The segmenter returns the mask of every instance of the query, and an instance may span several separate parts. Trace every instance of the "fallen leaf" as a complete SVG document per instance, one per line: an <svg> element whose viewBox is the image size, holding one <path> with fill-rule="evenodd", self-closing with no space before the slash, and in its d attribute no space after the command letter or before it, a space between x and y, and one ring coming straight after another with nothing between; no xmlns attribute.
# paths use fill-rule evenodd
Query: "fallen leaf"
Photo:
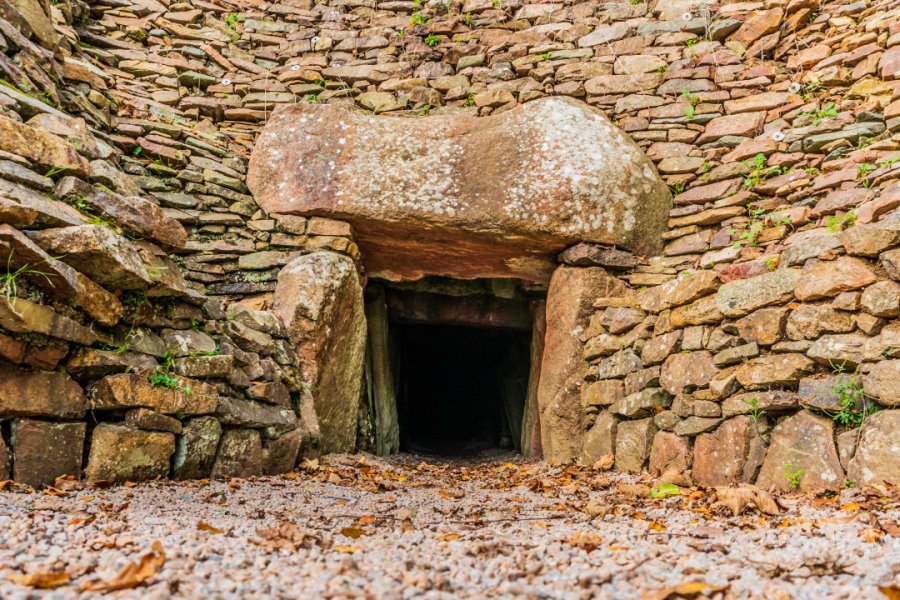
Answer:
<svg viewBox="0 0 900 600"><path fill-rule="evenodd" d="M457 540L461 538L461 534L455 533L451 533L440 536L437 538L439 541L448 542Z"/></svg>
<svg viewBox="0 0 900 600"><path fill-rule="evenodd" d="M26 574L11 574L7 576L8 580L20 585L26 586L38 589L53 589L69 582L70 578L68 573L60 571L52 571L48 572L42 572Z"/></svg>
<svg viewBox="0 0 900 600"><path fill-rule="evenodd" d="M725 590L727 586L717 586L704 582L688 582L665 588L661 590L645 594L644 597L648 600L663 600L687 598L707 597L716 592Z"/></svg>
<svg viewBox="0 0 900 600"><path fill-rule="evenodd" d="M201 531L206 531L215 534L219 534L223 533L223 530L217 528L204 521L199 521L197 524L197 529Z"/></svg>
<svg viewBox="0 0 900 600"><path fill-rule="evenodd" d="M884 535L885 532L880 529L876 528L866 528L860 532L861 537L867 542L873 543L875 542L879 542Z"/></svg>
<svg viewBox="0 0 900 600"><path fill-rule="evenodd" d="M351 554L357 552L360 548L353 546L335 546L334 549L335 552L347 553Z"/></svg>
<svg viewBox="0 0 900 600"><path fill-rule="evenodd" d="M92 591L105 592L129 589L137 587L158 573L164 564L166 559L163 548L159 541L155 541L150 552L143 555L138 562L130 562L123 568L109 582L98 579L87 582L81 586L81 591Z"/></svg>
<svg viewBox="0 0 900 600"><path fill-rule="evenodd" d="M739 487L729 487L721 486L715 488L717 501L714 505L721 505L730 509L734 516L738 516L746 506L751 505L758 509L762 513L770 515L780 515L780 510L773 497L768 493L754 486L747 485Z"/></svg>
<svg viewBox="0 0 900 600"><path fill-rule="evenodd" d="M890 600L900 600L900 586L894 585L888 586L881 586L878 588L880 592Z"/></svg>
<svg viewBox="0 0 900 600"><path fill-rule="evenodd" d="M601 518L605 517L611 510L611 506L597 499L591 499L584 508L584 511L590 519Z"/></svg>
<svg viewBox="0 0 900 600"><path fill-rule="evenodd" d="M352 526L350 527L346 527L340 530L340 533L345 536L353 539L357 539L364 535L364 531L360 527Z"/></svg>
<svg viewBox="0 0 900 600"><path fill-rule="evenodd" d="M655 521L654 521L649 524L649 528L659 532L665 531L666 529L665 525Z"/></svg>
<svg viewBox="0 0 900 600"><path fill-rule="evenodd" d="M583 550L589 553L597 549L601 546L603 538L594 532L592 531L584 532L578 531L569 538L568 543L573 546Z"/></svg>
<svg viewBox="0 0 900 600"><path fill-rule="evenodd" d="M593 469L606 471L612 469L614 462L614 454L608 453L593 463L592 466Z"/></svg>
<svg viewBox="0 0 900 600"><path fill-rule="evenodd" d="M651 489L650 493L653 498L664 498L672 496L681 495L681 490L679 486L672 483L664 483L655 488Z"/></svg>
<svg viewBox="0 0 900 600"><path fill-rule="evenodd" d="M616 485L621 493L627 497L632 498L644 498L652 496L649 486L642 484L634 484L623 483Z"/></svg>
<svg viewBox="0 0 900 600"><path fill-rule="evenodd" d="M375 524L376 520L375 517L371 516L362 516L359 520L359 524L362 525L371 525Z"/></svg>

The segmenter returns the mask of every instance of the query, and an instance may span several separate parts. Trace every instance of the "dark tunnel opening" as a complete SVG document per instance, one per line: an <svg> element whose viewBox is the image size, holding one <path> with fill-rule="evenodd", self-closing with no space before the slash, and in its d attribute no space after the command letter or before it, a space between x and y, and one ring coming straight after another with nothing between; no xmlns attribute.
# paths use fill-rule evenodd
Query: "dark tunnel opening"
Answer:
<svg viewBox="0 0 900 600"><path fill-rule="evenodd" d="M519 449L522 417L527 391L530 362L530 332L510 329L424 324L391 324L396 345L397 401L401 450L439 456L472 456L491 449Z"/></svg>

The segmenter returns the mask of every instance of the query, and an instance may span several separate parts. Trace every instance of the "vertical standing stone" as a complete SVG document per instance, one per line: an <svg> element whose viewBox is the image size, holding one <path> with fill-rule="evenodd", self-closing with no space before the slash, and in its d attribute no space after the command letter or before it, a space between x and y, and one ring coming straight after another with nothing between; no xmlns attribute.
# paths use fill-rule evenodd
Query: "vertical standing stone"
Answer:
<svg viewBox="0 0 900 600"><path fill-rule="evenodd" d="M695 440L692 476L694 483L700 486L711 487L752 481L761 463L765 450L765 442L761 436L761 429L765 423L755 423L750 417L741 415L727 420L712 432L700 434Z"/></svg>
<svg viewBox="0 0 900 600"><path fill-rule="evenodd" d="M385 456L399 451L399 427L396 398L394 392L394 382L390 366L390 350L388 340L388 320L383 288L379 287L374 290L374 296L365 304L366 318L368 328L369 354L371 381L371 394L373 398L375 429L375 451L377 455Z"/></svg>
<svg viewBox="0 0 900 600"><path fill-rule="evenodd" d="M664 431L658 431L654 437L649 459L649 472L655 476L660 476L668 473L685 474L691 465L691 456L688 438Z"/></svg>
<svg viewBox="0 0 900 600"><path fill-rule="evenodd" d="M222 433L222 427L219 421L213 417L198 417L189 420L183 424L182 434L177 437L175 453L172 462L172 474L175 479L197 479L209 477Z"/></svg>
<svg viewBox="0 0 900 600"><path fill-rule="evenodd" d="M248 477L262 474L262 451L261 438L258 431L251 429L229 429L224 432L212 470L212 477Z"/></svg>
<svg viewBox="0 0 900 600"><path fill-rule="evenodd" d="M16 419L12 424L12 440L14 459L13 478L17 481L36 487L53 483L56 478L63 475L81 476L81 467L86 427L84 422L58 423L29 419Z"/></svg>
<svg viewBox="0 0 900 600"><path fill-rule="evenodd" d="M818 416L804 410L783 420L773 429L770 446L762 466L757 483L760 488L786 491L796 488L803 492L830 489L838 489L844 486L844 475L834 443L834 425L831 419Z"/></svg>
<svg viewBox="0 0 900 600"><path fill-rule="evenodd" d="M311 388L320 430L322 450L327 453L351 451L354 447L365 357L366 331L362 289L356 267L351 258L330 252L320 251L297 257L280 271L274 297L274 312L280 316L286 325L299 358L299 371L303 381Z"/></svg>
<svg viewBox="0 0 900 600"><path fill-rule="evenodd" d="M617 420L607 409L598 414L593 425L584 436L582 450L578 461L584 465L591 465L607 456L614 456L615 450L617 427Z"/></svg>
<svg viewBox="0 0 900 600"><path fill-rule="evenodd" d="M656 430L653 417L643 419L619 422L617 430L616 439L615 465L616 469L635 473L641 472L648 458L652 441Z"/></svg>
<svg viewBox="0 0 900 600"><path fill-rule="evenodd" d="M262 473L268 475L276 475L291 471L296 463L299 450L304 438L304 431L300 428L285 433L276 439L269 441L262 449Z"/></svg>
<svg viewBox="0 0 900 600"><path fill-rule="evenodd" d="M108 481L114 483L121 483L127 481L137 481L165 477L169 471L169 462L175 448L175 435L170 433L145 431L107 423L101 423L94 428L91 438L90 452L85 473L89 481Z"/></svg>
<svg viewBox="0 0 900 600"><path fill-rule="evenodd" d="M9 452L5 441L2 435L0 435L0 481L10 479L9 462Z"/></svg>
<svg viewBox="0 0 900 600"><path fill-rule="evenodd" d="M546 332L546 304L544 300L534 300L531 305L533 324L531 344L530 372L524 410L521 435L521 453L528 458L542 458L540 420L540 408L538 402L538 392L541 374L541 363L544 346L544 340Z"/></svg>
<svg viewBox="0 0 900 600"><path fill-rule="evenodd" d="M538 391L538 401L540 412L542 449L544 458L552 462L567 462L581 455L583 434L580 389L587 368L582 358L582 345L578 335L584 329L593 310L592 306L596 297L620 296L626 294L627 288L623 282L611 276L602 268L583 268L560 266L553 274L547 296L546 315L546 330Z"/></svg>

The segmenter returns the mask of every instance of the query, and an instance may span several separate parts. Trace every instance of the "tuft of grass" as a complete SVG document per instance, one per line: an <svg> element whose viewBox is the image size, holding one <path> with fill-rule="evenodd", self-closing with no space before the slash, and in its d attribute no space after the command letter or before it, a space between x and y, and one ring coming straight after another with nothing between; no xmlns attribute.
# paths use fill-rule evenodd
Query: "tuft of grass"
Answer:
<svg viewBox="0 0 900 600"><path fill-rule="evenodd" d="M805 473L804 469L795 467L792 462L786 462L783 466L783 473L791 488L795 490L799 490L801 481Z"/></svg>
<svg viewBox="0 0 900 600"><path fill-rule="evenodd" d="M43 277L47 281L49 285L54 286L49 273L38 270L36 266L47 261L45 260L33 265L27 263L17 269L13 270L12 265L12 259L15 251L11 249L7 259L7 264L5 273L0 273L0 293L5 297L7 305L13 310L18 292L18 278L22 276L34 276Z"/></svg>

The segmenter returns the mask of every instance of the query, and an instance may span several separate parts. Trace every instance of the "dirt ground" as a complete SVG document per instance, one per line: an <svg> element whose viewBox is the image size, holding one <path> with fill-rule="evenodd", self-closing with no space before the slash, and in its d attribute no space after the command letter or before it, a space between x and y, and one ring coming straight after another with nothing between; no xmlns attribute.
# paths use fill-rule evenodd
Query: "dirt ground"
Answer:
<svg viewBox="0 0 900 600"><path fill-rule="evenodd" d="M0 496L0 599L117 597L124 598L627 598L756 598L761 599L900 598L900 533L897 490L869 488L829 496L769 496L754 489L705 490L588 469L554 467L513 457L445 462L405 454L387 461L363 454L308 461L294 474L250 480L140 483L103 489L61 480L56 488L34 492L7 482Z"/></svg>

